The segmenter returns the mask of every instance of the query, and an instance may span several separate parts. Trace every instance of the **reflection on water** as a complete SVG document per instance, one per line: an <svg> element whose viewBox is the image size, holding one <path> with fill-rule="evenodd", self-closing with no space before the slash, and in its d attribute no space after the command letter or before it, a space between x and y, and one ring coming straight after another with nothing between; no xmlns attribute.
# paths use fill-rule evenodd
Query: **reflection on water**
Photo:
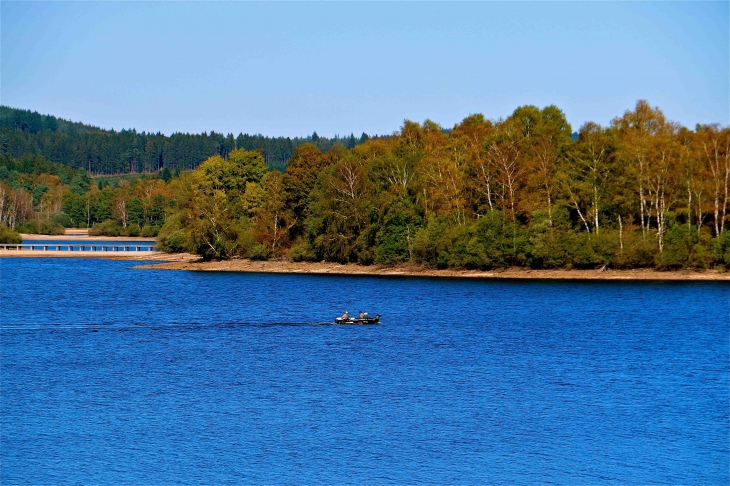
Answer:
<svg viewBox="0 0 730 486"><path fill-rule="evenodd" d="M729 296L727 283L527 282L153 271L132 269L134 262L80 259L7 259L0 259L0 326L2 377L0 381L0 484L336 483L390 483L727 484L729 479L728 384ZM346 310L383 314L381 325L345 326L329 324Z"/></svg>

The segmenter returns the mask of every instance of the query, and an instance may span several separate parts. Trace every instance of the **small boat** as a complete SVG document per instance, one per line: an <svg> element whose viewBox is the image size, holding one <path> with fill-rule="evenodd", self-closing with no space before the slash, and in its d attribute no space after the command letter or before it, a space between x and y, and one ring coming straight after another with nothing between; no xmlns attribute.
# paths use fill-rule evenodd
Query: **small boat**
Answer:
<svg viewBox="0 0 730 486"><path fill-rule="evenodd" d="M373 317L369 317L366 313L363 318L357 317L351 317L344 319L340 317L335 318L335 324L354 324L361 325L380 324L380 314Z"/></svg>

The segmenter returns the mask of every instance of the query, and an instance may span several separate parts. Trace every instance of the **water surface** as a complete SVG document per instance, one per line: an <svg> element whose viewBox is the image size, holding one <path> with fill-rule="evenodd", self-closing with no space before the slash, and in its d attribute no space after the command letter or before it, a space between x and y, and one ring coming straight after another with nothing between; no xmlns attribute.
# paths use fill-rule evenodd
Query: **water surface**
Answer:
<svg viewBox="0 0 730 486"><path fill-rule="evenodd" d="M0 483L5 484L318 483L727 484L730 465L728 402L729 286L723 282L544 282L153 271L131 269L135 262L79 259L0 259L2 364L0 387ZM381 326L336 326L328 323L338 314L362 310L383 314Z"/></svg>

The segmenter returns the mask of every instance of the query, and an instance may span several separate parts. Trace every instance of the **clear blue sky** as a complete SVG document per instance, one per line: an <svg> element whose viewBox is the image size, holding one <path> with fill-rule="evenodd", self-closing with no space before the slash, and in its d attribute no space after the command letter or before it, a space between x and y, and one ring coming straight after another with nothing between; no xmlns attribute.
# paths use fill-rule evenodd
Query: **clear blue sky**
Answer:
<svg viewBox="0 0 730 486"><path fill-rule="evenodd" d="M589 2L377 3L77 2L2 2L1 7L0 103L109 128L127 128L164 133L209 131L292 136L360 133L385 134L398 130L405 118L420 121L429 118L449 128L471 113L482 113L489 118L507 117L520 104L556 105L564 110L575 131L587 120L607 124L643 98L664 110L667 117L692 128L697 123L728 123L730 105L729 2Z"/></svg>

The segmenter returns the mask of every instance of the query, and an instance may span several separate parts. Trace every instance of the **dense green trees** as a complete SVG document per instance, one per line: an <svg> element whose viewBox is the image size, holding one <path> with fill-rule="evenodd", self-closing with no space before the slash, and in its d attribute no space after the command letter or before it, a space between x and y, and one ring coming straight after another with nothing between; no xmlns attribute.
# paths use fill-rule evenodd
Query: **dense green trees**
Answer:
<svg viewBox="0 0 730 486"><path fill-rule="evenodd" d="M283 171L296 148L306 143L313 144L322 151L328 151L334 147L350 148L369 139L368 135L330 138L318 136L315 132L309 137L267 137L260 135L240 134L236 137L217 133L190 134L176 133L168 137L159 133L138 133L134 130L123 130L119 132L67 121L35 112L0 106L0 155L18 159L29 153L72 168L85 168L89 174L149 173L164 170L192 170L213 154L226 159L232 150L241 149L261 152L268 166Z"/></svg>
<svg viewBox="0 0 730 486"><path fill-rule="evenodd" d="M190 249L206 258L226 258L235 254L240 246L238 239L251 227L250 219L263 204L265 193L261 183L262 179L267 176L268 169L260 153L238 149L233 151L227 161L219 156L210 157L193 172L190 183L190 196L187 204L183 209L183 223L188 231Z"/></svg>

